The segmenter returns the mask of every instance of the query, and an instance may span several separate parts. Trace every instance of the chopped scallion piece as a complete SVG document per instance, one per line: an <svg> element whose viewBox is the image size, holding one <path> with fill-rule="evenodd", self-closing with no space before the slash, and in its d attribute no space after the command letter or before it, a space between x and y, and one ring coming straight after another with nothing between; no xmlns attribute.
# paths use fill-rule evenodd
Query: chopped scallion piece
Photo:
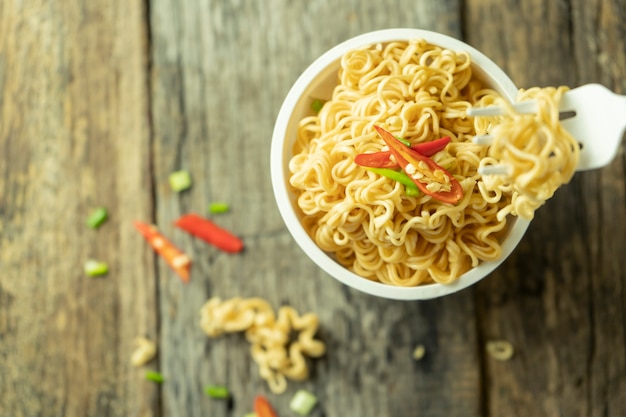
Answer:
<svg viewBox="0 0 626 417"><path fill-rule="evenodd" d="M256 413L247 413L243 416L246 417L258 417Z"/></svg>
<svg viewBox="0 0 626 417"><path fill-rule="evenodd" d="M325 103L326 102L320 99L314 99L312 103L311 104L311 108L315 113L319 113L320 109L321 110Z"/></svg>
<svg viewBox="0 0 626 417"><path fill-rule="evenodd" d="M296 392L290 403L290 409L295 412L303 416L308 415L317 403L317 397L309 391L303 390L301 389Z"/></svg>
<svg viewBox="0 0 626 417"><path fill-rule="evenodd" d="M229 389L223 386L206 386L205 388L205 392L209 397L219 399L224 399L229 398L230 394Z"/></svg>
<svg viewBox="0 0 626 417"><path fill-rule="evenodd" d="M169 176L169 182L172 190L176 192L180 192L189 188L190 188L192 183L190 173L184 170L172 172Z"/></svg>
<svg viewBox="0 0 626 417"><path fill-rule="evenodd" d="M209 205L209 212L212 214L219 214L228 212L230 210L230 206L226 203L222 202L214 202Z"/></svg>
<svg viewBox="0 0 626 417"><path fill-rule="evenodd" d="M108 265L104 262L99 261L95 260L87 260L84 265L84 270L85 274L91 277L99 276L104 275L108 273Z"/></svg>
<svg viewBox="0 0 626 417"><path fill-rule="evenodd" d="M154 382L159 383L159 384L164 382L164 378L161 373L154 371L147 371L145 375L145 378L150 381Z"/></svg>
<svg viewBox="0 0 626 417"><path fill-rule="evenodd" d="M88 217L86 222L89 227L93 228L97 228L105 222L108 216L107 210L103 207L99 207L92 212Z"/></svg>

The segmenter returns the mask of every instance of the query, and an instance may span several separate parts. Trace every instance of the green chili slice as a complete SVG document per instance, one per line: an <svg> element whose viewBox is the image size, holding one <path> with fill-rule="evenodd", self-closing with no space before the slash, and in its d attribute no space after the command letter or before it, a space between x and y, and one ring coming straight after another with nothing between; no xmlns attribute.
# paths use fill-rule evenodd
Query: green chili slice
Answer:
<svg viewBox="0 0 626 417"><path fill-rule="evenodd" d="M302 416L307 416L315 406L318 401L317 397L312 393L303 389L301 389L296 392L289 405L290 409L298 414Z"/></svg>
<svg viewBox="0 0 626 417"><path fill-rule="evenodd" d="M397 182L405 186L405 192L407 196L417 196L421 193L417 186L412 180L409 176L402 171L397 171L392 169L384 168L366 168L369 170L379 175L384 176Z"/></svg>
<svg viewBox="0 0 626 417"><path fill-rule="evenodd" d="M406 146L409 147L411 147L412 143L409 141L405 139L398 136L395 136L396 140L397 139Z"/></svg>

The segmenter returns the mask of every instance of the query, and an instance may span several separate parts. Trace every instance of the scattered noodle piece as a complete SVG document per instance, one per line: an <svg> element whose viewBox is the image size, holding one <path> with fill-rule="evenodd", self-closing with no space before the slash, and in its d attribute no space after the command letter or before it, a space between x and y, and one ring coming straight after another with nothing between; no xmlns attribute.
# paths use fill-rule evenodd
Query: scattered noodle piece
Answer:
<svg viewBox="0 0 626 417"><path fill-rule="evenodd" d="M261 321L270 316L273 321L273 312L270 306L265 301L258 299L251 299L245 300L241 298L234 298L224 302L218 298L211 298L203 307L201 311L201 326L208 336L215 337L225 333L244 331L253 325L255 321Z"/></svg>
<svg viewBox="0 0 626 417"><path fill-rule="evenodd" d="M413 358L418 361L422 359L425 355L426 352L425 347L425 346L420 344L416 346L412 354Z"/></svg>
<svg viewBox="0 0 626 417"><path fill-rule="evenodd" d="M224 333L245 332L245 336L251 345L251 356L259 367L259 374L268 384L273 393L283 393L287 386L287 379L296 380L303 380L309 377L309 371L305 357L321 357L327 350L323 342L313 339L319 325L318 317L312 313L301 315L294 309L288 306L281 307L276 315L267 301L259 298L244 299L237 297L222 301L220 298L214 297L207 301L201 310L201 327L209 337L215 337Z"/></svg>
<svg viewBox="0 0 626 417"><path fill-rule="evenodd" d="M514 349L511 343L507 341L499 340L493 341L488 341L486 345L486 349L489 355L495 359L501 361L507 361L512 358L514 353Z"/></svg>
<svg viewBox="0 0 626 417"><path fill-rule="evenodd" d="M133 341L136 347L132 354L131 359L131 364L138 367L147 363L151 360L156 356L156 344L148 339L143 337L138 337Z"/></svg>

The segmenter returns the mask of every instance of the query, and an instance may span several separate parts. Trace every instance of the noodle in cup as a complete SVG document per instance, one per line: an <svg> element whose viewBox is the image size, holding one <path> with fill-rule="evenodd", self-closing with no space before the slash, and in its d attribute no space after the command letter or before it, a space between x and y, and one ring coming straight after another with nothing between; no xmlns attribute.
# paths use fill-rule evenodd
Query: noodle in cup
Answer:
<svg viewBox="0 0 626 417"><path fill-rule="evenodd" d="M494 90L503 97L514 102L519 90L506 74L493 62L479 51L461 41L439 33L416 29L389 29L362 34L332 48L317 59L302 73L286 96L276 120L271 147L271 177L275 198L282 218L295 241L310 259L329 275L344 284L368 294L390 299L407 300L429 299L451 294L468 287L485 277L495 269L511 254L522 238L529 224L528 220L508 216L507 228L500 241L501 254L497 259L482 261L449 284L430 283L407 287L392 285L364 278L339 263L334 254L323 251L308 234L301 222L303 215L297 204L297 198L289 184L290 173L289 166L298 133L298 124L304 118L313 114L310 103L317 98L330 98L336 85L341 58L348 52L370 45L385 44L395 41L408 41L422 39L430 44L454 51L464 51L469 54L472 64L472 75L482 80L486 87Z"/></svg>

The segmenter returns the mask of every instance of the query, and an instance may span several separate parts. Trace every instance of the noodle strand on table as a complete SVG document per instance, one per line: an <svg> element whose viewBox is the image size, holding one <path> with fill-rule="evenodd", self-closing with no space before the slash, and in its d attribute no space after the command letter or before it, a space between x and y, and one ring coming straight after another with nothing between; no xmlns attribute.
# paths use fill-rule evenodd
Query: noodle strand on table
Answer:
<svg viewBox="0 0 626 417"><path fill-rule="evenodd" d="M251 343L250 351L253 359L258 364L260 377L266 380L272 392L281 393L287 389L287 379L298 380L308 379L309 374L306 357L320 357L325 353L326 347L324 343L314 338L319 326L319 320L316 314L310 313L300 315L292 306L281 306L276 315L267 301L260 298L250 298L246 299L239 297L223 300L218 297L213 297L204 304L200 311L202 328L209 337L216 337L224 333L245 332L246 339Z"/></svg>

